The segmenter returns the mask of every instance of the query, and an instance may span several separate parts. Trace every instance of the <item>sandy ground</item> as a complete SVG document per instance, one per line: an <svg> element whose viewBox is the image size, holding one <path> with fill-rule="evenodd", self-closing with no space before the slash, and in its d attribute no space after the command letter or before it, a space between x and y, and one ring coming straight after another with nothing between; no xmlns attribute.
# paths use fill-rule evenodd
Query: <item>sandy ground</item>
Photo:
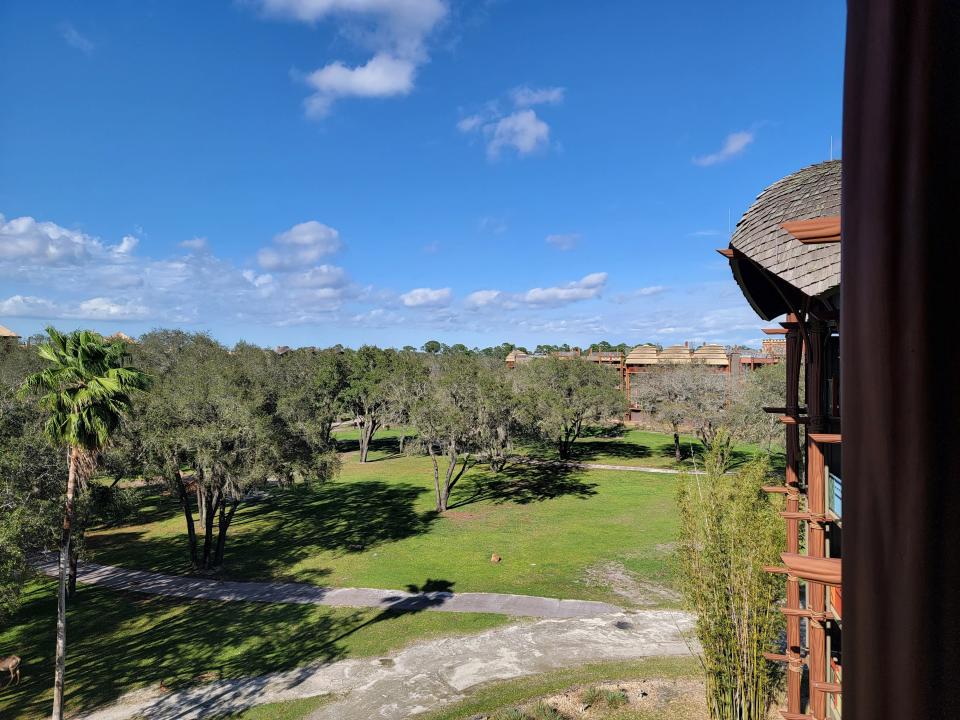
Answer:
<svg viewBox="0 0 960 720"><path fill-rule="evenodd" d="M193 720L242 710L254 705L331 694L337 698L314 713L311 720L400 720L461 700L470 689L487 682L510 679L594 662L635 659L653 656L685 655L691 652L683 637L692 629L692 617L684 612L651 610L589 617L550 619L526 622L466 637L436 639L418 643L384 657L343 661L239 680L226 680L171 693L155 687L129 693L111 705L79 717L83 720L124 720L141 717L153 720Z"/></svg>

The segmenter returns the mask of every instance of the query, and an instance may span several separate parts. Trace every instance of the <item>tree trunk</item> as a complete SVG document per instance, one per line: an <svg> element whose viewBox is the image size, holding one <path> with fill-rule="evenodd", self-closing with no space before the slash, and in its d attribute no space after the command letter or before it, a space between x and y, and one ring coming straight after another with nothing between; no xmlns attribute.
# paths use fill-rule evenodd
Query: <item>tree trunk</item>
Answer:
<svg viewBox="0 0 960 720"><path fill-rule="evenodd" d="M78 560L78 555L75 542L71 542L70 555L68 574L67 596L70 600L74 598L76 591L77 578Z"/></svg>
<svg viewBox="0 0 960 720"><path fill-rule="evenodd" d="M369 446L376 429L376 423L371 417L365 417L360 432L360 463L366 463L369 450Z"/></svg>
<svg viewBox="0 0 960 720"><path fill-rule="evenodd" d="M71 448L69 454L69 462L68 481L66 491L64 520L61 537L59 563L55 677L55 681L52 716L53 720L63 720L64 706L63 707L66 646L66 619L67 573L71 555L70 548L72 527L74 516L74 497L77 483L78 465L78 449Z"/></svg>
<svg viewBox="0 0 960 720"><path fill-rule="evenodd" d="M399 454L404 454L405 437L405 433L401 432L398 438Z"/></svg>
<svg viewBox="0 0 960 720"><path fill-rule="evenodd" d="M183 482L182 473L178 470L175 477L176 481L176 485L184 516L187 528L191 564L193 568L198 568L198 557L196 532L194 519L190 505L189 495Z"/></svg>
<svg viewBox="0 0 960 720"><path fill-rule="evenodd" d="M220 504L219 492L208 487L202 491L203 505L202 517L204 524L204 541L202 557L202 569L206 570L211 567L211 554L213 550L213 527L218 507Z"/></svg>
<svg viewBox="0 0 960 720"><path fill-rule="evenodd" d="M446 509L443 505L441 489L439 477L439 467L434 448L432 443L428 443L428 452L433 463L434 471L435 494L436 502L436 512L442 512Z"/></svg>
<svg viewBox="0 0 960 720"><path fill-rule="evenodd" d="M675 459L678 463L682 461L681 449L680 440L679 434L675 426L673 435L674 441Z"/></svg>
<svg viewBox="0 0 960 720"><path fill-rule="evenodd" d="M233 500L229 511L225 513L225 502L220 503L220 515L218 529L218 535L214 562L214 566L218 567L222 566L223 562L227 532L239 504L239 500Z"/></svg>

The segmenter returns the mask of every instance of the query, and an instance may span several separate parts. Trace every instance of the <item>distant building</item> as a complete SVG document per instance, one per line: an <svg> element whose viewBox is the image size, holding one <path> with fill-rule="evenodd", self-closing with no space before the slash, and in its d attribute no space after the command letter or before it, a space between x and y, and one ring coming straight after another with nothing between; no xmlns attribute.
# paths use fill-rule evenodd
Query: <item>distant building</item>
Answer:
<svg viewBox="0 0 960 720"><path fill-rule="evenodd" d="M0 325L0 346L17 345L20 340L20 336L5 326Z"/></svg>
<svg viewBox="0 0 960 720"><path fill-rule="evenodd" d="M592 351L583 356L579 349L552 352L548 356L569 359L582 357L586 360L610 367L616 370L620 378L619 387L624 391L630 404L627 420L641 420L641 414L637 400L637 391L640 375L657 367L684 365L701 365L716 372L730 375L735 378L744 372L781 361L784 355L782 340L765 340L762 353L741 354L717 344L705 344L693 349L686 343L661 349L651 344L638 345L625 355L618 351ZM506 366L511 368L542 356L513 350L506 357Z"/></svg>
<svg viewBox="0 0 960 720"><path fill-rule="evenodd" d="M120 331L119 331L105 338L106 340L113 341L119 341L130 344L136 343L136 340L132 337Z"/></svg>

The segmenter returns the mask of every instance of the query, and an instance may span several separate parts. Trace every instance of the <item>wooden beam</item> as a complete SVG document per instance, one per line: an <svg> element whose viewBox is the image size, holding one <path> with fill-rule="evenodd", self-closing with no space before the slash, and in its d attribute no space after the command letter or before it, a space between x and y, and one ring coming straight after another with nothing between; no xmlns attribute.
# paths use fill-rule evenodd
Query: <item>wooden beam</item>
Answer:
<svg viewBox="0 0 960 720"><path fill-rule="evenodd" d="M832 216L806 220L787 221L780 226L803 244L820 244L841 242L841 223L840 216Z"/></svg>
<svg viewBox="0 0 960 720"><path fill-rule="evenodd" d="M776 485L770 486L764 486L760 489L768 493L781 494L789 494L797 490L784 486Z"/></svg>
<svg viewBox="0 0 960 720"><path fill-rule="evenodd" d="M788 662L789 659L787 655L769 652L763 653L763 657L769 661L774 662Z"/></svg>
<svg viewBox="0 0 960 720"><path fill-rule="evenodd" d="M763 328L762 331L764 334L771 335L786 335L788 331L786 328Z"/></svg>
<svg viewBox="0 0 960 720"><path fill-rule="evenodd" d="M809 433L808 438L814 442L822 444L839 444L842 442L842 438L841 434L827 433Z"/></svg>
<svg viewBox="0 0 960 720"><path fill-rule="evenodd" d="M716 251L723 256L729 259L733 259L734 253L731 248L721 248Z"/></svg>
<svg viewBox="0 0 960 720"><path fill-rule="evenodd" d="M784 720L816 720L815 716L801 713L797 713L781 710L780 714Z"/></svg>
<svg viewBox="0 0 960 720"><path fill-rule="evenodd" d="M840 586L842 582L841 560L834 558L812 557L805 555L790 553L781 553L781 557L786 565L786 571L804 580L835 586Z"/></svg>
<svg viewBox="0 0 960 720"><path fill-rule="evenodd" d="M810 684L814 690L830 694L838 694L842 693L842 689L841 684L837 683L821 682L815 681Z"/></svg>
<svg viewBox="0 0 960 720"><path fill-rule="evenodd" d="M780 422L786 425L807 424L808 422L808 418L788 415L783 415L778 418Z"/></svg>

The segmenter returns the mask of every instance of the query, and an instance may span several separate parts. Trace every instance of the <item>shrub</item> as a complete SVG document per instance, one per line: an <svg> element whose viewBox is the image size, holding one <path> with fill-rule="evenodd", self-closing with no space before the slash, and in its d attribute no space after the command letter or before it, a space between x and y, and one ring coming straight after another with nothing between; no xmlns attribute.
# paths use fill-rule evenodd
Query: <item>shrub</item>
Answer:
<svg viewBox="0 0 960 720"><path fill-rule="evenodd" d="M705 671L708 710L711 720L766 720L776 690L779 670L762 656L764 652L774 650L783 623L778 607L784 591L783 578L763 571L764 565L779 564L779 554L784 544L784 525L773 502L762 489L768 470L767 459L759 458L735 473L724 473L727 462L725 443L719 442L705 457L705 474L686 476L681 481L678 496L681 529L677 552L680 585L689 608L697 614L696 632L702 648L701 660Z"/></svg>

